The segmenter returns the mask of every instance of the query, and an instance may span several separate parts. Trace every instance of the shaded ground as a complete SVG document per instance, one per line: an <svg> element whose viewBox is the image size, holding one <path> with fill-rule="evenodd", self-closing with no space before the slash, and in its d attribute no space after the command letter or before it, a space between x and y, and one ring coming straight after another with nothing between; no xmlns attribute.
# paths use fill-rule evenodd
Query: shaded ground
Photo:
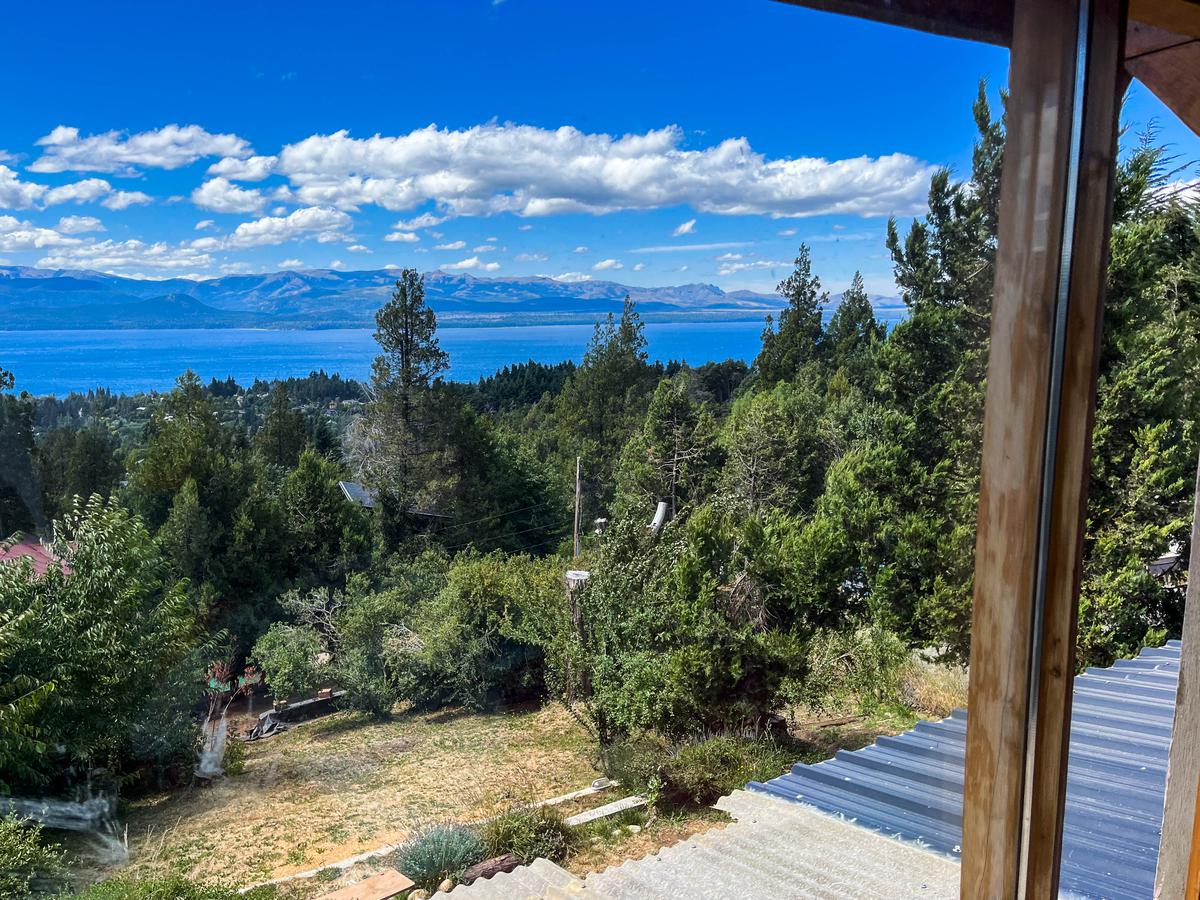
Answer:
<svg viewBox="0 0 1200 900"><path fill-rule="evenodd" d="M519 800L549 797L585 786L598 776L587 735L568 715L553 705L542 709L491 714L455 713L400 717L380 725L353 713L340 713L247 747L244 773L218 782L212 788L196 788L135 802L129 811L130 870L136 874L171 871L244 885L318 867L404 839L411 832L434 822L479 819Z"/></svg>

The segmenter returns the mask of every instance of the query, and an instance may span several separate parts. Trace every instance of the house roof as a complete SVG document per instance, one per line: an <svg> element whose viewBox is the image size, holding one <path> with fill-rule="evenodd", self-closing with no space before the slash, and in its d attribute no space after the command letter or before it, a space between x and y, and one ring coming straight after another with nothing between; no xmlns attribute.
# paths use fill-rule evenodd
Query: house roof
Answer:
<svg viewBox="0 0 1200 900"><path fill-rule="evenodd" d="M36 575L41 576L53 565L58 564L68 571L70 569L35 536L19 534L0 542L0 563L9 562L18 562L24 559L30 560Z"/></svg>
<svg viewBox="0 0 1200 900"><path fill-rule="evenodd" d="M339 481L338 485L348 500L361 506L368 509L373 509L375 504L374 495L360 483L345 481Z"/></svg>
<svg viewBox="0 0 1200 900"><path fill-rule="evenodd" d="M1171 640L1165 647L1145 649L1136 659L1119 661L1110 668L1092 668L1075 678L1060 886L1064 894L1113 898L1144 898L1152 895L1162 821L1166 774L1179 672L1180 642ZM795 765L790 773L764 783L753 782L747 787L852 820L858 825L917 844L933 852L957 858L961 846L963 782L967 712L959 709L941 722L923 722L903 735L881 738L868 748L852 752L840 751L833 759L812 765Z"/></svg>

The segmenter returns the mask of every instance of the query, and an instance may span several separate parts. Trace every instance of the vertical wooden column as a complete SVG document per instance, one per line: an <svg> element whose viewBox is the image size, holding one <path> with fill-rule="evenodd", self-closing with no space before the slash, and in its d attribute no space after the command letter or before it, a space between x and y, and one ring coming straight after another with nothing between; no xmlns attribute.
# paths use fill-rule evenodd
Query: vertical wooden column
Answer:
<svg viewBox="0 0 1200 900"><path fill-rule="evenodd" d="M1200 899L1200 466L1198 466L1187 588L1185 600L1181 660L1167 778L1162 833L1154 896L1166 900L1177 898Z"/></svg>
<svg viewBox="0 0 1200 900"><path fill-rule="evenodd" d="M965 898L1057 897L1074 663L1074 643L1115 158L1120 75L1126 15L1123 0L1015 0L1010 83L981 470L964 805L961 896Z"/></svg>

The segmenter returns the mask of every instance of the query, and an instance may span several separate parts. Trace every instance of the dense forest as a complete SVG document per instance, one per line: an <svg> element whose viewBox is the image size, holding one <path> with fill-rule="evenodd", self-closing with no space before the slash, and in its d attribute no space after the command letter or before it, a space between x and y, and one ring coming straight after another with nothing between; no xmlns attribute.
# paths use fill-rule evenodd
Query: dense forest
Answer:
<svg viewBox="0 0 1200 900"><path fill-rule="evenodd" d="M940 171L930 183L928 216L910 223L889 222L887 244L908 315L890 331L876 320L861 278L830 299L803 245L779 290L788 306L764 331L758 359L694 365L650 362L636 305L597 324L581 365L519 363L475 384L451 383L419 273L406 269L376 319L379 350L367 385L324 374L249 387L183 374L172 392L124 398L100 392L55 400L13 393L21 373L4 373L0 406L0 534L36 530L68 565L37 578L28 566L0 566L0 780L12 790L68 791L99 768L131 785L168 782L191 768L208 670L258 665L279 698L335 682L353 707L386 718L403 702L416 709L543 698L565 703L605 749L646 730L675 738L756 727L824 681L812 670L831 645L878 658L919 649L951 662L969 657L975 512L1004 127L981 93L974 109L979 135L967 180ZM1079 665L1104 664L1179 632L1182 596L1149 573L1145 563L1188 539L1195 463L1200 440L1200 215L1170 195L1165 151L1146 140L1127 150L1118 173L1078 635ZM571 559L576 460L582 461L583 556ZM338 481L361 482L374 502L370 509L347 500ZM567 597L566 569L587 569L591 578ZM666 524L648 528L659 503L666 503Z"/></svg>

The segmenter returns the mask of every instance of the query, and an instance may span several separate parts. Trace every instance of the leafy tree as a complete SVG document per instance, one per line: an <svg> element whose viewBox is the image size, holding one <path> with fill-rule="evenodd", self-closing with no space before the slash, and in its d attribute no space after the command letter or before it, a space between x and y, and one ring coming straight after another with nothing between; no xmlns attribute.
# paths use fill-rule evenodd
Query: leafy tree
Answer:
<svg viewBox="0 0 1200 900"><path fill-rule="evenodd" d="M64 853L58 845L45 840L41 826L22 819L12 813L0 817L0 856L4 861L0 869L0 898L7 900L19 900L32 896L30 892L31 884L38 879L42 880L59 877L64 869Z"/></svg>
<svg viewBox="0 0 1200 900"><path fill-rule="evenodd" d="M12 776L19 780L28 782L37 779L35 762L46 749L46 745L39 739L40 733L32 721L35 715L53 689L53 683L39 683L27 674L12 669L8 662L21 642L28 639L28 632L35 616L40 610L34 607L15 614L6 611L0 619L0 667L6 674L6 679L0 683L0 778ZM0 790L7 794L12 785L0 779Z"/></svg>
<svg viewBox="0 0 1200 900"><path fill-rule="evenodd" d="M316 631L307 625L291 625L283 623L275 623L255 643L251 656L263 672L265 680L277 700L286 701L298 695L311 693L319 684L318 656L322 651L322 643Z"/></svg>
<svg viewBox="0 0 1200 900"><path fill-rule="evenodd" d="M820 279L812 273L811 252L807 245L801 245L794 263L795 270L777 286L777 292L787 300L789 306L780 312L777 329L769 316L762 335L762 348L755 362L755 368L761 381L768 386L780 381L793 379L803 365L818 358L822 331L822 309L828 300L828 292L822 292Z"/></svg>
<svg viewBox="0 0 1200 900"><path fill-rule="evenodd" d="M366 547L367 531L360 509L347 501L338 485L338 480L343 474L338 465L312 450L304 450L297 465L284 479L279 492L280 512L288 539L289 552L295 572L311 583L328 583L341 580L354 563L359 560Z"/></svg>
<svg viewBox="0 0 1200 900"><path fill-rule="evenodd" d="M120 767L145 694L196 647L195 622L179 589L165 584L162 555L142 523L113 502L95 497L55 524L51 550L64 562L38 577L28 564L0 566L0 614L11 618L37 608L28 630L11 647L0 674L0 683L11 683L18 676L55 687L32 718L43 741L55 749L54 768L62 775L65 765L87 767L97 764Z"/></svg>

